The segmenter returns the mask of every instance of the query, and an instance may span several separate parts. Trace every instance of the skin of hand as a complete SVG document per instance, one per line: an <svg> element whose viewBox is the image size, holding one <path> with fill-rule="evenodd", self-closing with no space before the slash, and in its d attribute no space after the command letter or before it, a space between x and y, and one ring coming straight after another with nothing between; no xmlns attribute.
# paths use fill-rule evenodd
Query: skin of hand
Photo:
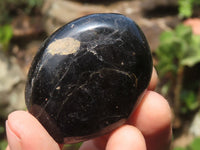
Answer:
<svg viewBox="0 0 200 150"><path fill-rule="evenodd" d="M171 124L172 116L170 108L168 103L162 96L157 93L153 91L155 89L157 82L157 74L154 68L153 71L151 81L148 88L135 111L131 115L128 120L126 124L118 128L111 133L88 141L84 142L80 148L80 150L144 150L168 150L170 146L172 135L172 129ZM58 150L62 149L63 145L57 144L44 128L38 121L37 119L27 112L23 111L15 111L8 116L8 120L6 122L6 129L8 142L8 146L5 150Z"/></svg>

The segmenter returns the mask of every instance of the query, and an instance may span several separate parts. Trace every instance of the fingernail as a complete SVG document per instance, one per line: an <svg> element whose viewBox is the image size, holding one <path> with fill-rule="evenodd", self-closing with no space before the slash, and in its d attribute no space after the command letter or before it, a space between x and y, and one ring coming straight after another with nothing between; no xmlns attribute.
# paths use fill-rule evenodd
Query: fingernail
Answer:
<svg viewBox="0 0 200 150"><path fill-rule="evenodd" d="M6 121L6 131L8 143L10 150L22 150L22 147L20 138L13 132L9 126L8 121Z"/></svg>

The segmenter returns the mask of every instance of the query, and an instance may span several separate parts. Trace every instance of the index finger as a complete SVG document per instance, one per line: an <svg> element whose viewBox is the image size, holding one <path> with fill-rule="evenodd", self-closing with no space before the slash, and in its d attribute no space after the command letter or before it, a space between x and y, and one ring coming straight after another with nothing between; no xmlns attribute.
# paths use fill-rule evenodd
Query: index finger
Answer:
<svg viewBox="0 0 200 150"><path fill-rule="evenodd" d="M152 91L147 91L144 96L139 105L133 113L129 118L128 123L138 128L142 133L144 135L147 146L147 149L160 150L160 149L164 150L169 148L171 140L172 134L172 128L171 123L172 117L171 110L168 103L166 99L157 93Z"/></svg>

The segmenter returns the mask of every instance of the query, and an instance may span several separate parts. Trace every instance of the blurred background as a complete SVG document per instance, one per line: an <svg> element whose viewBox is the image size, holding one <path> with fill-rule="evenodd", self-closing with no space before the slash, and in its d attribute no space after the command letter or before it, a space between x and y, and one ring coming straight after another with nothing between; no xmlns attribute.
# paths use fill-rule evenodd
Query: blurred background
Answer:
<svg viewBox="0 0 200 150"><path fill-rule="evenodd" d="M167 98L171 107L173 114L173 140L171 150L200 150L200 0L0 0L0 150L4 150L7 144L5 133L5 121L9 113L15 110L26 110L24 96L24 90L27 73L32 60L40 45L46 38L58 28L72 20L85 15L93 13L111 12L124 14L137 22L145 34L151 49L155 66L158 72L160 81L156 90ZM66 145L64 150L77 150L81 143L72 145Z"/></svg>

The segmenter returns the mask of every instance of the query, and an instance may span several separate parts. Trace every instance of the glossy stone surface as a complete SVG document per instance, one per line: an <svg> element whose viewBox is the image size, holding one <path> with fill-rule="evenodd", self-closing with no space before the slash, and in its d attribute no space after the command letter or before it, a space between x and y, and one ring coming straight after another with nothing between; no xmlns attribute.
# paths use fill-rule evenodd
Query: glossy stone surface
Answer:
<svg viewBox="0 0 200 150"><path fill-rule="evenodd" d="M138 99L148 86L151 77L152 69L152 59L148 44L142 32L133 20L119 14L93 14L76 20L69 23L58 30L47 39L41 47L34 59L29 72L25 94L26 102L29 112L33 114L41 123L55 140L60 143L73 143L89 139L96 136L102 135L113 130L124 123L132 111L138 103Z"/></svg>

